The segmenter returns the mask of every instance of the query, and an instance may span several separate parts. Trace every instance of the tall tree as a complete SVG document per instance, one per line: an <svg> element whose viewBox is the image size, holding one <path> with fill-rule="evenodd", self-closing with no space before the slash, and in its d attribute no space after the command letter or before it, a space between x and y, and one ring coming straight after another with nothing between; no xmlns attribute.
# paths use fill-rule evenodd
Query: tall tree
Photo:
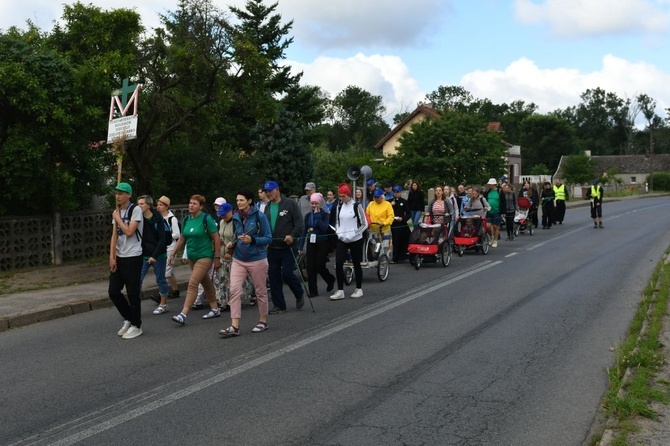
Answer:
<svg viewBox="0 0 670 446"><path fill-rule="evenodd" d="M569 155L578 153L580 149L578 141L575 137L574 130L567 120L549 115L533 115L521 122L521 144L524 163L524 170L530 170L534 165L544 164L553 172L557 167L562 155Z"/></svg>
<svg viewBox="0 0 670 446"><path fill-rule="evenodd" d="M471 93L462 87L458 86L439 86L437 90L426 95L426 101L432 104L433 108L444 111L457 111L464 112L468 110L474 99Z"/></svg>
<svg viewBox="0 0 670 446"><path fill-rule="evenodd" d="M486 131L486 121L474 115L454 112L445 112L440 119L425 120L412 126L412 132L405 132L400 140L400 146L396 155L389 158L389 163L393 170L395 179L410 177L418 179L425 184L457 184L462 183L483 184L490 176L497 177L505 172L505 163L506 147L498 133Z"/></svg>
<svg viewBox="0 0 670 446"><path fill-rule="evenodd" d="M343 150L350 147L355 147L365 150L370 150L390 129L388 125L383 119L386 109L380 96L374 95L357 86L349 86L336 96L332 103L334 120L332 137L330 145L334 150Z"/></svg>

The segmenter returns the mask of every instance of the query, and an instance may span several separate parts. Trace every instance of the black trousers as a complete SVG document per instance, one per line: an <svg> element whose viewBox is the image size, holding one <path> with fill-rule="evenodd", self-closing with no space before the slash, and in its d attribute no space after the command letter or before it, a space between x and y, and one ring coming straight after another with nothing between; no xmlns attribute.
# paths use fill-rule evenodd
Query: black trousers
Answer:
<svg viewBox="0 0 670 446"><path fill-rule="evenodd" d="M308 288L310 295L314 296L318 294L317 278L317 274L320 275L327 284L334 283L336 279L329 271L326 265L326 260L329 248L327 240L324 239L316 243L307 243L306 256L306 263L308 278Z"/></svg>
<svg viewBox="0 0 670 446"><path fill-rule="evenodd" d="M556 222L560 222L562 223L564 219L566 208L565 201L563 200L555 200L555 204L554 217L553 221Z"/></svg>
<svg viewBox="0 0 670 446"><path fill-rule="evenodd" d="M542 205L542 226L545 227L551 227L554 210L554 206L552 201Z"/></svg>
<svg viewBox="0 0 670 446"><path fill-rule="evenodd" d="M115 272L111 272L109 278L108 294L111 300L124 320L128 320L133 325L139 328L142 324L141 317L141 274L143 262L143 257L141 256L123 258L119 257L116 258L117 268ZM127 300L122 291L125 285L127 295Z"/></svg>
<svg viewBox="0 0 670 446"><path fill-rule="evenodd" d="M392 225L391 229L393 250L393 261L396 262L401 261L407 258L407 252L411 230L410 230L406 223L400 223L396 225Z"/></svg>
<svg viewBox="0 0 670 446"><path fill-rule="evenodd" d="M511 213L507 213L505 214L505 218L506 230L508 237L513 237L515 228L514 225L514 221L515 213L513 212Z"/></svg>
<svg viewBox="0 0 670 446"><path fill-rule="evenodd" d="M356 288L362 288L362 269L361 265L365 236L363 239L348 243L338 240L336 251L336 274L338 290L343 290L345 277L343 265L347 257L347 252L350 251L354 268L354 272L356 284Z"/></svg>

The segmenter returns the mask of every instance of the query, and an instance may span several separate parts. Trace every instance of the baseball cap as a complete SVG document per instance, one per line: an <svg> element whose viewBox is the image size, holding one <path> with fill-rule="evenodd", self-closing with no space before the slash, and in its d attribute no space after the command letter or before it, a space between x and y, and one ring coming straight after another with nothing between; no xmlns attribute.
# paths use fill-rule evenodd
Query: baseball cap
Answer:
<svg viewBox="0 0 670 446"><path fill-rule="evenodd" d="M304 190L309 190L316 189L316 186L314 182L309 182L305 184Z"/></svg>
<svg viewBox="0 0 670 446"><path fill-rule="evenodd" d="M395 185L393 188L393 192L400 192L402 191L402 187L399 185Z"/></svg>
<svg viewBox="0 0 670 446"><path fill-rule="evenodd" d="M218 216L223 216L225 215L233 209L232 205L231 204L226 202L220 205L218 210L217 213Z"/></svg>
<svg viewBox="0 0 670 446"><path fill-rule="evenodd" d="M498 182L494 179L496 178L490 178L487 183L487 185L496 185L497 183Z"/></svg>
<svg viewBox="0 0 670 446"><path fill-rule="evenodd" d="M132 188L129 183L124 182L120 182L115 188L115 190L127 193L131 195L132 195Z"/></svg>
<svg viewBox="0 0 670 446"><path fill-rule="evenodd" d="M263 190L266 191L271 191L276 189L279 187L277 183L274 181L267 181L264 183Z"/></svg>
<svg viewBox="0 0 670 446"><path fill-rule="evenodd" d="M215 205L219 205L219 206L227 202L226 201L223 197L218 197L214 202Z"/></svg>
<svg viewBox="0 0 670 446"><path fill-rule="evenodd" d="M375 180L373 179L369 179L367 182L367 184L368 186L373 185L375 184Z"/></svg>
<svg viewBox="0 0 670 446"><path fill-rule="evenodd" d="M164 204L168 207L170 206L171 202L169 198L165 196L161 196L157 201L158 201Z"/></svg>
<svg viewBox="0 0 670 446"><path fill-rule="evenodd" d="M373 193L374 198L382 197L384 195L384 191L380 189L375 189Z"/></svg>

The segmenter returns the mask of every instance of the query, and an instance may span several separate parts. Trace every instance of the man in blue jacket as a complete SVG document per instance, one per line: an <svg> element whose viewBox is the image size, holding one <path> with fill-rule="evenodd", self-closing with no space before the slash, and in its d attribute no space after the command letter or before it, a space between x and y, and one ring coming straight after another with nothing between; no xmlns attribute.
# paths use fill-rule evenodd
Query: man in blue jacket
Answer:
<svg viewBox="0 0 670 446"><path fill-rule="evenodd" d="M266 181L263 188L269 201L264 211L271 228L272 236L272 241L268 248L268 271L273 308L268 313L277 314L285 312L287 308L283 292L283 281L287 284L296 298L296 308L301 309L304 305L304 291L297 276L294 272L295 267L296 251L304 228L302 215L296 202L281 195L278 184L274 181Z"/></svg>

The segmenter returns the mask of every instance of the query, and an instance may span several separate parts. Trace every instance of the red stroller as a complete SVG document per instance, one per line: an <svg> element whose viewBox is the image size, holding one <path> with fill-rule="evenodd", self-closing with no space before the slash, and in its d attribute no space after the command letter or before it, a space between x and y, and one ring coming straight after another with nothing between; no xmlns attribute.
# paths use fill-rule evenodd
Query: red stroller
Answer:
<svg viewBox="0 0 670 446"><path fill-rule="evenodd" d="M522 196L517 199L518 209L515 214L514 221L515 228L513 233L516 238L520 233L524 234L527 230L529 235L533 236L532 213L531 215L532 200Z"/></svg>
<svg viewBox="0 0 670 446"><path fill-rule="evenodd" d="M457 252L459 256L462 256L465 250L472 249L476 252L481 251L485 256L489 250L489 235L487 229L486 217L469 216L471 217L460 217L455 228L453 240L454 248Z"/></svg>
<svg viewBox="0 0 670 446"><path fill-rule="evenodd" d="M450 238L450 223L440 224L433 224L422 222L415 227L410 235L410 239L408 247L409 259L410 264L414 265L415 269L418 271L423 263L434 263L441 262L443 267L448 266L451 260L452 246Z"/></svg>

